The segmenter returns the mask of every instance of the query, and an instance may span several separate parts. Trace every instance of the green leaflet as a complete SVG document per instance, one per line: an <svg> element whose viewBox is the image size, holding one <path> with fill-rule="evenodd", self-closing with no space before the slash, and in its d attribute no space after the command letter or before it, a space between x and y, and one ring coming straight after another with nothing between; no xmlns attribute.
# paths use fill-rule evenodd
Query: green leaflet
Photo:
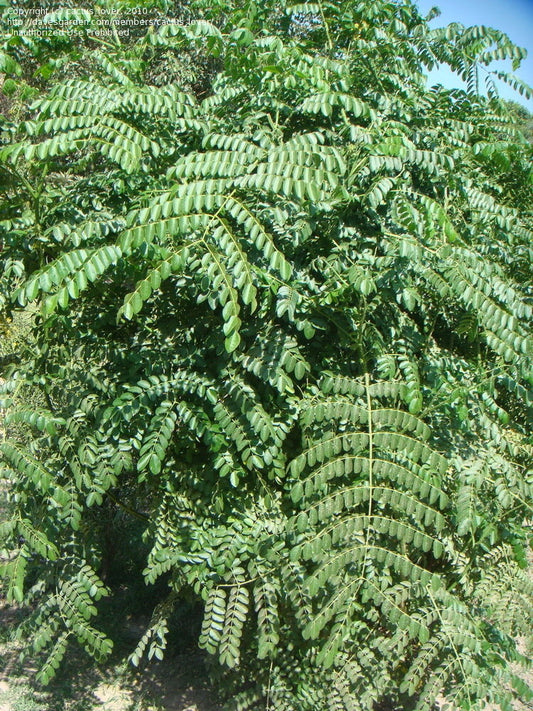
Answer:
<svg viewBox="0 0 533 711"><path fill-rule="evenodd" d="M152 293L158 289L163 281L167 279L173 274L178 273L185 268L190 253L188 247L186 246L174 253L155 267L151 269L146 277L137 284L135 290L124 298L123 306L119 310L117 316L117 321L122 316L129 320L142 309L143 303L151 297Z"/></svg>
<svg viewBox="0 0 533 711"><path fill-rule="evenodd" d="M75 299L87 288L88 284L96 280L111 266L115 264L121 258L121 250L114 246L105 246L92 250L79 249L67 253L42 270L21 289L17 293L18 300L22 304L32 301L39 295L43 298L43 309L47 316L59 306L65 307L71 299Z"/></svg>
<svg viewBox="0 0 533 711"><path fill-rule="evenodd" d="M172 411L173 403L168 401L163 403L156 411L155 415L151 423L149 432L145 437L139 452L139 459L137 463L137 468L140 473L139 480L143 480L147 475L143 473L147 468L151 474L156 475L161 472L162 463L165 459L166 450L169 446L173 431L176 424L177 417L176 413Z"/></svg>

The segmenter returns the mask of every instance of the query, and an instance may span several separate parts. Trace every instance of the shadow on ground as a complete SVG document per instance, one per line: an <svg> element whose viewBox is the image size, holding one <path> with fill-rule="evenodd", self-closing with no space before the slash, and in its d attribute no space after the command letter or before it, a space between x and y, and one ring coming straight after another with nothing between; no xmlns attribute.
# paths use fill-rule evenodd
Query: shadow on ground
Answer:
<svg viewBox="0 0 533 711"><path fill-rule="evenodd" d="M216 700L216 694L210 686L204 662L204 657L197 649L171 650L164 660L136 669L122 662L109 663L102 667L95 666L93 661L81 651L72 649L54 680L44 689L38 687L34 681L36 668L31 664L20 660L21 644L8 634L16 623L19 612L15 609L0 602L0 629L4 638L0 645L0 711L220 711L221 707Z"/></svg>

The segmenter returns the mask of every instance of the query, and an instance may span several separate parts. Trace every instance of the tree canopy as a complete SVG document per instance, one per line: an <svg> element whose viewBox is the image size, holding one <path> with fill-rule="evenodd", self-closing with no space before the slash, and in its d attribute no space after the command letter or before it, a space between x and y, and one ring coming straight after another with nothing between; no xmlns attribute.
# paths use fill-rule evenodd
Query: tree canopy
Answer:
<svg viewBox="0 0 533 711"><path fill-rule="evenodd" d="M530 632L532 585L525 572L531 510L531 325L532 150L505 102L497 98L490 64L505 57L518 66L525 53L501 32L485 27L432 28L410 0L232 3L190 2L177 13L172 3L145 3L154 20L145 30L97 41L98 8L118 9L116 17L131 17L135 6L127 3L72 3L47 22L80 20L76 36L29 39L21 27L8 33L0 58L20 104L2 121L0 169L2 191L0 304L8 316L14 309L35 309L34 335L21 363L6 370L1 403L10 435L0 446L12 515L1 527L7 599L31 609L23 625L44 684L54 675L69 644L76 642L97 660L107 657L114 643L97 625L101 599L109 595L109 539L129 519L140 529L146 553L142 574L147 586L155 586L152 621L130 656L133 663L163 655L173 612L185 597L201 602L204 616L198 644L215 658L231 709L365 710L387 700L424 711L443 693L460 708L481 708L487 699L510 710L513 697L530 693L511 665L524 660L512 637ZM442 61L467 80L467 91L427 86L425 72ZM497 75L527 94L519 80L498 70Z"/></svg>

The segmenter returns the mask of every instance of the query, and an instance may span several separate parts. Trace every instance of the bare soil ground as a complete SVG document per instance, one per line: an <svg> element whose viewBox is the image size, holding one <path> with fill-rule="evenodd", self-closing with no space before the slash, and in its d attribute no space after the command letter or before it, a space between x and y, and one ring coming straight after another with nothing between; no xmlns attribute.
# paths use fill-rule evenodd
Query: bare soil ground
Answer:
<svg viewBox="0 0 533 711"><path fill-rule="evenodd" d="M202 655L193 650L173 655L139 670L119 664L98 668L89 659L74 652L69 656L56 679L44 690L36 686L33 681L35 670L30 664L19 664L20 644L11 639L0 645L0 711L220 711L215 692L210 688ZM0 604L0 629L9 627L13 616L13 610Z"/></svg>

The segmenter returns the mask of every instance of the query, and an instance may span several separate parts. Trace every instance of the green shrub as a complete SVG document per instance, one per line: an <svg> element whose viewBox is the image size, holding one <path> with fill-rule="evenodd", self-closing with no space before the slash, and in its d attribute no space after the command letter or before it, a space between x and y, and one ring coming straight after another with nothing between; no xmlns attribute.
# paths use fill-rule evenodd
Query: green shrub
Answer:
<svg viewBox="0 0 533 711"><path fill-rule="evenodd" d="M199 645L212 655L234 709L368 709L388 699L406 708L429 709L442 691L461 708L477 709L488 699L509 710L512 696L529 694L510 663L523 660L511 637L531 625L531 584L524 575L531 496L531 441L525 425L531 413L531 150L488 81L489 99L475 93L479 73L495 59L525 56L504 34L482 27L432 30L410 2L255 4L255 15L221 5L216 16L197 3L200 21L167 25L105 55L87 48L94 75L54 85L28 109L27 121L5 127L0 163L11 179L5 193L23 196L4 209L5 259L24 265L24 274L3 288L14 304L39 304L32 353L7 379L3 401L7 426L22 425L33 435L25 447L15 437L1 444L3 469L17 506L2 530L7 553L2 564L9 601L39 603L25 624L44 684L54 675L69 644L75 641L98 660L111 653L112 640L97 628L99 601L110 592L105 582L108 544L116 540L117 511L136 519L147 547L143 576L148 586L163 578L168 589L130 660L163 657L171 615L184 597L205 606ZM173 85L151 86L139 79L153 50L177 51L184 45L221 63L206 98ZM426 88L423 71L443 60L468 81L467 92ZM10 397L21 382L40 389L46 405L27 408ZM527 92L513 76L506 81Z"/></svg>

